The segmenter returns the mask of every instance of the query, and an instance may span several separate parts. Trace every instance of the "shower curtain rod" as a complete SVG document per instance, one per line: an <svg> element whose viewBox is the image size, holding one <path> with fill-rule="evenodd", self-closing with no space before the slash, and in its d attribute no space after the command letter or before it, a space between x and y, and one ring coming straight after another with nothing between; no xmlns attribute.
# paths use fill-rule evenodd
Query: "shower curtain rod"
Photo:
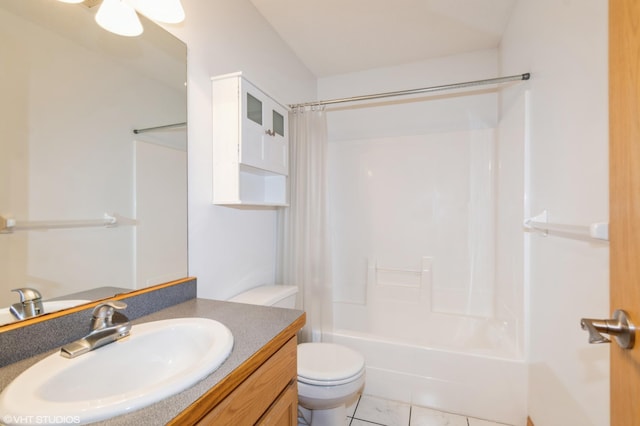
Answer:
<svg viewBox="0 0 640 426"><path fill-rule="evenodd" d="M165 125L152 127L140 129L133 129L133 134L138 134L156 130L167 129L184 127L188 124L186 122L182 122L180 123L171 124Z"/></svg>
<svg viewBox="0 0 640 426"><path fill-rule="evenodd" d="M299 104L292 104L288 106L291 108L325 105L349 102L369 100L390 97L409 95L413 94L426 93L449 90L458 89L491 84L497 84L514 81L525 80L530 80L530 73L526 73L516 75L466 82L451 84L422 88L366 95L343 98L303 103Z"/></svg>

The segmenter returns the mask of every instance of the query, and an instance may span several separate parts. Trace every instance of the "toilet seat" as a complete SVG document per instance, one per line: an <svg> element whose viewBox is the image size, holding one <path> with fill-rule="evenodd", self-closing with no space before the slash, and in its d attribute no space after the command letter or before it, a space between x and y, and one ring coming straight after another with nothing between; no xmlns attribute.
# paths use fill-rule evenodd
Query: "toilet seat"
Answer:
<svg viewBox="0 0 640 426"><path fill-rule="evenodd" d="M297 363L298 371L298 381L306 384L320 386L335 386L349 383L356 380L364 374L364 357L360 354L348 348L341 345L330 343L303 343L298 345L298 359Z"/></svg>
<svg viewBox="0 0 640 426"><path fill-rule="evenodd" d="M360 378L364 373L364 367L359 373L353 376L344 379L338 380L314 380L309 378L298 376L298 382L310 385L317 386L337 386L347 384L352 382Z"/></svg>

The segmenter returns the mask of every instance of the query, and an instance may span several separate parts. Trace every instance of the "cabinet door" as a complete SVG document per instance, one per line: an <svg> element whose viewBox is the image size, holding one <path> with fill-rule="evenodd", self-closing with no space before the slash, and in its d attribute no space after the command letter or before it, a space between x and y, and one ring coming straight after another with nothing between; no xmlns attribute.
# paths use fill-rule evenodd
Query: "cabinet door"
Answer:
<svg viewBox="0 0 640 426"><path fill-rule="evenodd" d="M297 415L297 406L298 402L297 393L297 385L294 380L282 393L265 414L257 423L258 426L297 426L298 422Z"/></svg>
<svg viewBox="0 0 640 426"><path fill-rule="evenodd" d="M267 135L264 140L264 144L263 148L265 169L284 175L288 175L288 114L285 108L270 99L267 103L268 124Z"/></svg>
<svg viewBox="0 0 640 426"><path fill-rule="evenodd" d="M286 419L294 417L291 411L295 405L297 414L297 342L296 337L292 337L289 341L246 379L235 388L227 397L214 407L197 422L198 426L254 426L262 417L270 425L278 426L287 425Z"/></svg>
<svg viewBox="0 0 640 426"><path fill-rule="evenodd" d="M250 83L243 79L241 83L241 93L242 117L241 124L242 128L239 158L240 163L275 173L284 175L288 175L288 114L286 108L276 102Z"/></svg>
<svg viewBox="0 0 640 426"><path fill-rule="evenodd" d="M265 127L267 119L265 112L265 98L261 91L245 80L242 80L240 94L241 98L240 100L242 117L241 122L241 138L239 150L239 161L243 164L259 168L264 168L264 151L263 153L264 139L268 136L265 132Z"/></svg>

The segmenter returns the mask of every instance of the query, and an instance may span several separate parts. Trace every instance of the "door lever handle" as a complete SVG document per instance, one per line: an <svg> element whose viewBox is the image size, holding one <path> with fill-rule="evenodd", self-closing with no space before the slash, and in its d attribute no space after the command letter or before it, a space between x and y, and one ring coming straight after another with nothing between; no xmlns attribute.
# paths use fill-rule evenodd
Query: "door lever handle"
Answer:
<svg viewBox="0 0 640 426"><path fill-rule="evenodd" d="M603 333L614 337L619 346L624 349L630 349L634 347L636 328L630 321L626 312L619 309L614 312L613 319L602 320L583 318L580 322L582 329L589 331L589 343L607 343L611 340L601 334Z"/></svg>

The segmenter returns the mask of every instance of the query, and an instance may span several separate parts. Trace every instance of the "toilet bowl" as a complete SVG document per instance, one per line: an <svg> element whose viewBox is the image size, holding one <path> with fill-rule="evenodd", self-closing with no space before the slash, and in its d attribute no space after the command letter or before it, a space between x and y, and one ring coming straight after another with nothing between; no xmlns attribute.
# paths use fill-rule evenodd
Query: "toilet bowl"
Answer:
<svg viewBox="0 0 640 426"><path fill-rule="evenodd" d="M365 371L364 358L358 353L344 346L331 343L303 343L298 346L298 380L298 397L299 405L311 410L310 422L311 426L326 426L343 424L346 418L346 404L356 397L364 385Z"/></svg>
<svg viewBox="0 0 640 426"><path fill-rule="evenodd" d="M360 392L364 386L365 376L365 366L364 357L357 352L344 346L332 343L321 343L300 343L297 348L298 388L299 410L302 414L303 420L312 426L330 426L343 425L346 419L346 404L352 401ZM295 307L296 286L276 285L255 287L228 300L235 302L267 306L274 306L291 308Z"/></svg>

